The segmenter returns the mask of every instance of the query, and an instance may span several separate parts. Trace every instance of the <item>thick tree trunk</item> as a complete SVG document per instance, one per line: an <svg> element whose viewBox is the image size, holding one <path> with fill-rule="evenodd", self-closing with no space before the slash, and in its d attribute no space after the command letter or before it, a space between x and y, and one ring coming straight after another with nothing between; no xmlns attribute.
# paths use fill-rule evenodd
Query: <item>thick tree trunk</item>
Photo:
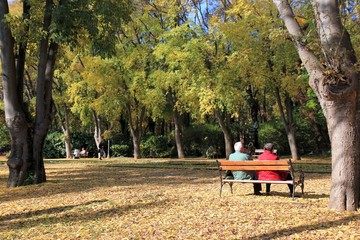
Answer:
<svg viewBox="0 0 360 240"><path fill-rule="evenodd" d="M227 122L221 114L222 113L216 112L216 117L224 135L225 145L226 158L227 160L229 156L233 151L233 139L230 128L226 123Z"/></svg>
<svg viewBox="0 0 360 240"><path fill-rule="evenodd" d="M300 57L307 70L310 75L309 84L317 95L319 101L324 113L327 123L331 143L332 157L332 178L329 208L341 211L346 210L355 211L359 207L360 189L360 159L359 155L360 143L360 128L359 124L360 116L360 89L359 78L360 74L359 70L355 67L358 63L350 40L350 36L342 24L338 3L336 0L317 0L313 1L313 6L321 47L326 61L322 64L310 49L308 49L306 44L304 34L295 19L290 5L287 0L273 0L277 7L294 42Z"/></svg>
<svg viewBox="0 0 360 240"><path fill-rule="evenodd" d="M29 171L32 166L31 157L31 142L29 138L28 131L28 123L25 118L24 114L19 111L15 116L11 117L6 117L6 124L9 130L10 135L11 139L11 153L8 159L7 164L9 168L9 175L7 185L7 187L15 187L24 185L30 173Z"/></svg>
<svg viewBox="0 0 360 240"><path fill-rule="evenodd" d="M46 181L46 177L43 156L43 146L48 130L53 118L54 108L52 100L52 81L55 63L55 57L57 52L58 46L55 42L49 45L49 33L40 41L40 57L38 67L38 75L36 89L36 109L35 124L33 140L33 158L35 162L35 168L34 183L41 183ZM51 22L51 10L53 6L53 0L46 0L44 19L44 30L48 32Z"/></svg>
<svg viewBox="0 0 360 240"><path fill-rule="evenodd" d="M28 124L25 112L22 105L22 79L23 73L19 72L19 71L24 69L23 63L24 64L25 53L24 48L19 56L18 71L15 65L14 46L14 40L10 30L3 20L6 13L8 13L8 5L6 0L0 0L0 53L2 68L2 84L4 99L6 124L9 130L11 141L11 154L7 162L9 169L8 187L16 187L24 184L29 175L29 169L31 166L31 142L29 138Z"/></svg>
<svg viewBox="0 0 360 240"><path fill-rule="evenodd" d="M1 50L2 54L3 74L5 75L3 87L4 91L5 112L6 120L10 132L12 143L12 153L8 161L10 172L8 183L8 187L13 187L23 185L30 174L34 176L34 183L40 183L46 181L46 178L42 154L44 140L46 136L48 128L51 122L52 102L51 103L52 81L53 71L57 46L56 44L51 45L48 50L48 36L41 40L40 49L40 56L38 72L36 100L36 115L32 143L29 136L28 123L23 105L23 88L25 53L26 43L21 43L19 51L17 69L15 67L15 63L13 50L14 42L9 28L5 26L2 20L5 14L8 10L6 1L0 1L1 35L1 41L6 47ZM51 11L46 11L44 18L44 31L48 30L51 20ZM28 17L29 6L24 2L24 15ZM52 0L46 1L46 9L52 9ZM17 73L15 78L15 72Z"/></svg>
<svg viewBox="0 0 360 240"><path fill-rule="evenodd" d="M360 168L358 159L360 159L359 146L359 124L356 115L356 101L349 101L337 106L328 105L326 108L326 112L332 151L332 183L330 193L330 199L329 206L331 209L344 210L356 210L359 203L359 190L360 184L359 177Z"/></svg>
<svg viewBox="0 0 360 240"><path fill-rule="evenodd" d="M178 158L181 159L185 157L183 149L182 138L182 129L181 118L180 114L177 111L173 111L173 118L175 130L174 131L176 147L177 147Z"/></svg>

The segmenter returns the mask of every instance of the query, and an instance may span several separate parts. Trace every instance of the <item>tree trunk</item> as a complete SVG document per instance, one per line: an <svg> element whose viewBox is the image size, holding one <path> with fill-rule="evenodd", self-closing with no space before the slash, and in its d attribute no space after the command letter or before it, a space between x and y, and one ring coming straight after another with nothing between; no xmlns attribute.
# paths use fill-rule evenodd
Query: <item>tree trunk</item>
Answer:
<svg viewBox="0 0 360 240"><path fill-rule="evenodd" d="M233 151L233 140L230 128L226 123L227 122L221 114L222 113L216 112L216 117L224 135L225 145L226 158L227 160L229 156Z"/></svg>
<svg viewBox="0 0 360 240"><path fill-rule="evenodd" d="M359 124L356 115L356 101L350 101L336 106L326 106L326 112L330 138L331 139L332 159L332 182L331 186L329 207L332 209L343 210L356 210L359 203L359 179L360 175L359 160L360 156L359 151Z"/></svg>
<svg viewBox="0 0 360 240"><path fill-rule="evenodd" d="M133 142L134 154L133 152L134 156L134 159L139 159L141 158L141 154L140 141L138 134L134 132L134 133L131 131L132 138Z"/></svg>
<svg viewBox="0 0 360 240"><path fill-rule="evenodd" d="M71 154L72 149L71 144L71 137L69 127L67 107L65 103L64 104L63 102L62 107L57 107L56 111L61 124L62 131L64 135L64 141L66 153L66 157L67 159L71 159L72 157L72 152ZM61 109L62 108L63 113L62 115Z"/></svg>
<svg viewBox="0 0 360 240"><path fill-rule="evenodd" d="M8 13L8 5L6 0L0 0L0 53L2 68L2 84L5 109L5 118L6 124L9 130L11 141L11 154L7 162L9 169L8 187L16 187L24 184L29 175L29 169L31 165L31 142L29 138L28 124L25 112L22 105L23 101L22 96L22 82L21 73L17 73L17 69L24 69L24 59L19 60L19 63L16 69L15 63L14 48L14 40L11 31L3 20L6 13ZM25 50L23 55L19 55L20 58L25 58Z"/></svg>
<svg viewBox="0 0 360 240"><path fill-rule="evenodd" d="M262 103L263 109L262 107L261 116L261 121L264 122L262 123L267 122L267 114L268 116L267 109L266 93L266 88L263 89Z"/></svg>
<svg viewBox="0 0 360 240"><path fill-rule="evenodd" d="M282 121L284 125L285 131L287 136L290 149L292 157L292 160L298 160L300 159L296 142L295 131L296 133L296 128L293 116L293 103L289 95L287 93L285 97L286 117L285 114L284 109L282 103L280 94L280 90L277 86L275 91L277 102L279 109Z"/></svg>
<svg viewBox="0 0 360 240"><path fill-rule="evenodd" d="M11 155L8 160L8 164L10 172L8 183L9 188L26 184L26 180L33 178L33 183L41 183L46 181L46 177L43 159L43 145L50 124L52 119L53 108L52 97L52 80L56 54L57 50L57 44L53 43L49 45L49 33L42 39L40 43L36 99L36 111L34 127L31 140L28 120L26 112L23 108L24 73L25 53L26 43L20 44L18 58L18 63L15 68L14 50L14 41L10 29L6 26L2 20L8 11L7 1L0 0L0 37L2 44L1 54L3 73L3 82L5 111L5 115L11 138ZM45 6L44 23L43 28L45 32L48 32L51 21L51 11L53 4L52 0L47 0ZM24 11L23 16L29 19L29 5L24 2Z"/></svg>
<svg viewBox="0 0 360 240"><path fill-rule="evenodd" d="M102 159L101 146L103 144L103 140L101 134L102 136L101 124L100 120L96 112L93 109L93 116L95 125L94 128L94 139L97 149L98 158L101 159Z"/></svg>
<svg viewBox="0 0 360 240"><path fill-rule="evenodd" d="M37 83L36 88L36 111L34 131L33 142L33 158L35 162L35 168L34 183L41 183L46 181L45 169L43 159L43 145L50 125L53 118L54 108L52 98L52 81L55 63L55 57L57 52L58 46L56 43L49 43L49 31L52 15L53 0L46 0L44 19L44 30L48 33L42 40L41 38L40 46Z"/></svg>
<svg viewBox="0 0 360 240"><path fill-rule="evenodd" d="M170 87L168 90L167 99L172 109L172 118L175 129L174 130L174 135L176 147L177 148L178 158L182 159L185 155L184 154L182 138L182 123L180 114L176 109L175 105L177 100L176 93L174 93L173 89Z"/></svg>
<svg viewBox="0 0 360 240"><path fill-rule="evenodd" d="M141 151L140 144L142 136L143 130L143 124L145 117L145 112L146 108L145 107L141 107L140 112L138 115L136 109L134 114L133 111L132 113L130 103L128 107L129 125L130 131L132 138L133 142L134 154L134 159L140 159L141 157ZM135 116L134 118L132 115L133 113Z"/></svg>
<svg viewBox="0 0 360 240"><path fill-rule="evenodd" d="M175 130L174 131L176 147L177 147L178 158L181 159L182 159L185 157L183 149L182 138L182 130L181 117L179 113L175 110L173 112L173 118Z"/></svg>
<svg viewBox="0 0 360 240"><path fill-rule="evenodd" d="M258 120L259 108L259 103L257 99L256 98L256 91L253 91L251 84L246 87L246 91L248 96L248 103L250 107L250 111L253 127L252 125L251 134L252 134L251 138L253 142L253 144L255 148L260 148L259 144L258 131L259 124Z"/></svg>
<svg viewBox="0 0 360 240"><path fill-rule="evenodd" d="M64 141L66 153L66 157L67 159L71 159L72 157L72 153L71 138L70 133L67 127L66 129L62 127L63 132L64 136Z"/></svg>
<svg viewBox="0 0 360 240"><path fill-rule="evenodd" d="M321 63L313 52L307 48L307 44L304 40L306 39L299 25L295 19L290 5L287 0L273 0L276 5L291 36L302 62L310 75L309 84L316 94L324 113L327 123L331 143L332 159L332 177L329 208L341 211L347 210L354 211L359 207L360 189L360 155L359 151L360 147L360 128L359 124L360 116L359 78L360 74L359 69L355 67L358 63L350 40L350 36L342 24L338 3L336 0L317 0L313 1L313 7L321 46L325 61Z"/></svg>

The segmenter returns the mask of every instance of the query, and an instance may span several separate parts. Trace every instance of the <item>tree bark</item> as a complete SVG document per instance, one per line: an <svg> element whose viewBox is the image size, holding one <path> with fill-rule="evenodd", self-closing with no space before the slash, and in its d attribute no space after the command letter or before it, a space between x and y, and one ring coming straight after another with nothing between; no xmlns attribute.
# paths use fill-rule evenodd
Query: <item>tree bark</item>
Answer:
<svg viewBox="0 0 360 240"><path fill-rule="evenodd" d="M103 144L102 133L101 122L99 117L95 111L93 109L92 111L95 125L94 128L94 139L97 149L98 158L101 159L102 159L101 146Z"/></svg>
<svg viewBox="0 0 360 240"><path fill-rule="evenodd" d="M46 181L45 169L43 159L43 147L46 136L54 114L54 107L52 99L52 81L55 63L55 59L58 47L56 43L49 43L49 30L51 22L52 14L53 0L46 0L44 19L44 29L48 34L40 41L40 55L38 67L38 75L36 89L36 111L33 144L33 158L35 162L35 172L34 179L35 183L41 183Z"/></svg>
<svg viewBox="0 0 360 240"><path fill-rule="evenodd" d="M71 137L69 127L68 112L67 107L65 103L63 103L62 106L58 107L57 107L56 111L61 124L61 128L64 135L64 141L66 153L66 157L67 159L71 159L72 158L72 154ZM62 112L61 110L62 108Z"/></svg>
<svg viewBox="0 0 360 240"><path fill-rule="evenodd" d="M256 91L253 91L253 89L251 85L249 85L246 87L246 91L248 96L248 101L250 108L250 113L253 125L251 131L252 136L251 137L253 141L253 144L255 148L260 148L258 133L259 121L258 122L259 106L259 102L256 98Z"/></svg>
<svg viewBox="0 0 360 240"><path fill-rule="evenodd" d="M177 149L178 157L179 159L183 159L185 157L183 148L182 139L182 130L181 117L179 113L175 110L173 110L173 119L175 130L174 128L175 141Z"/></svg>
<svg viewBox="0 0 360 240"><path fill-rule="evenodd" d="M182 133L183 135L182 129L183 125L181 120L181 116L179 112L177 110L175 106L176 104L176 92L175 94L171 86L168 90L167 99L172 109L172 118L175 129L174 130L174 135L176 147L177 148L178 158L181 159L185 157L184 150L183 151Z"/></svg>
<svg viewBox="0 0 360 240"><path fill-rule="evenodd" d="M279 11L296 47L302 62L310 75L309 84L316 94L324 113L327 123L331 143L332 161L332 175L329 208L341 211L347 210L354 211L359 207L360 187L360 128L359 123L360 117L359 78L360 74L358 68L355 67L358 63L351 43L349 34L342 24L337 0L317 0L313 1L313 6L317 28L325 62L321 63L312 51L308 49L303 32L296 21L292 10L287 0L273 0Z"/></svg>
<svg viewBox="0 0 360 240"><path fill-rule="evenodd" d="M141 107L140 112L138 115L136 110L135 113L131 112L131 108L130 103L128 107L129 125L130 131L132 138L133 142L134 154L134 159L140 159L141 157L141 151L140 144L143 132L143 125L142 127L145 117L145 107ZM135 114L135 117L131 116L133 115L131 114Z"/></svg>
<svg viewBox="0 0 360 240"><path fill-rule="evenodd" d="M16 67L13 49L14 49L14 40L10 30L3 21L5 15L8 11L7 1L0 1L0 14L1 24L0 37L2 45L1 54L3 73L3 80L5 111L5 115L11 138L11 155L8 160L9 172L8 186L13 187L26 184L26 180L33 178L33 183L41 183L46 181L45 171L42 154L44 141L50 124L52 119L53 108L52 97L52 80L56 54L57 50L57 44L53 43L49 46L49 28L51 21L52 8L53 4L52 0L47 0L45 6L44 23L43 27L44 31L48 33L40 42L38 73L36 95L36 111L34 128L30 134L29 123L30 119L27 118L26 110L23 108L24 74L24 70L26 47L26 43L22 42L19 47L18 60ZM29 18L29 5L24 2L23 14L24 18Z"/></svg>
<svg viewBox="0 0 360 240"><path fill-rule="evenodd" d="M226 158L227 160L229 156L233 151L233 140L230 128L226 122L223 116L218 112L215 113L215 114L219 124L220 128L221 128L224 135L225 145Z"/></svg>
<svg viewBox="0 0 360 240"><path fill-rule="evenodd" d="M298 160L300 159L296 142L296 135L295 137L296 128L293 116L293 103L289 95L287 93L285 97L286 117L281 99L279 87L276 87L275 93L282 121L284 125L285 131L287 136L290 149L293 161L294 160Z"/></svg>
<svg viewBox="0 0 360 240"><path fill-rule="evenodd" d="M11 141L11 154L7 162L9 169L8 187L16 187L24 184L29 175L29 169L31 165L31 143L29 137L28 124L25 111L22 106L23 101L22 96L22 92L18 92L24 89L20 86L22 85L21 73L16 71L18 70L24 69L24 63L23 59L19 60L17 68L15 64L14 47L14 40L10 29L4 21L4 16L9 12L7 0L0 0L0 53L2 68L2 84L4 97L5 113L5 118L6 124L9 130ZM21 58L25 58L25 51L22 47L22 53Z"/></svg>

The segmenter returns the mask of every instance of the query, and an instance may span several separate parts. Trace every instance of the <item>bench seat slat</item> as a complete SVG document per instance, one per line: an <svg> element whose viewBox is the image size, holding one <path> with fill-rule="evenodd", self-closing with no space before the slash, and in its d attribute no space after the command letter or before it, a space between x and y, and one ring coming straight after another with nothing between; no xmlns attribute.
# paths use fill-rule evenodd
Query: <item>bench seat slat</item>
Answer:
<svg viewBox="0 0 360 240"><path fill-rule="evenodd" d="M270 166L268 165L277 166L289 166L289 164L287 160L274 160L250 161L234 161L224 160L218 162L223 166L235 165L239 165L244 166L244 165L253 166L259 166L263 165Z"/></svg>
<svg viewBox="0 0 360 240"><path fill-rule="evenodd" d="M242 183L262 183L279 184L293 184L293 181L291 180L282 181L268 180L243 180L227 179L223 179L224 184L225 182Z"/></svg>
<svg viewBox="0 0 360 240"><path fill-rule="evenodd" d="M222 165L221 170L235 170L233 171L242 170L273 170L271 171L280 170L288 171L290 170L289 166L223 166Z"/></svg>

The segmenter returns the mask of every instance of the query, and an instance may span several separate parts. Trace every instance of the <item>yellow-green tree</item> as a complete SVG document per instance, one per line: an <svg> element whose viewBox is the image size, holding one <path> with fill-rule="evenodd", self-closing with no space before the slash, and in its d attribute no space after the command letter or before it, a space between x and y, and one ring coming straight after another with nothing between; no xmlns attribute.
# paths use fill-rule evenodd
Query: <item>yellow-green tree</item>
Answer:
<svg viewBox="0 0 360 240"><path fill-rule="evenodd" d="M43 159L43 144L54 115L54 106L52 96L52 84L58 48L62 44L76 45L79 39L79 35L85 32L99 40L102 35L98 34L107 24L106 10L118 10L122 13L126 12L128 8L115 8L120 5L124 6L122 1L115 3L111 1L91 1L85 0L69 1L65 0L55 1L51 0L43 1L23 1L21 16L9 14L9 5L7 0L0 0L0 53L2 68L2 76L4 93L5 113L6 122L11 136L11 154L8 160L9 172L8 186L13 187L31 183L40 183L46 181L46 177ZM31 105L23 99L25 72L27 55L30 50L30 56L35 56L36 76L35 103L33 113L26 106ZM121 20L122 16L116 19Z"/></svg>

